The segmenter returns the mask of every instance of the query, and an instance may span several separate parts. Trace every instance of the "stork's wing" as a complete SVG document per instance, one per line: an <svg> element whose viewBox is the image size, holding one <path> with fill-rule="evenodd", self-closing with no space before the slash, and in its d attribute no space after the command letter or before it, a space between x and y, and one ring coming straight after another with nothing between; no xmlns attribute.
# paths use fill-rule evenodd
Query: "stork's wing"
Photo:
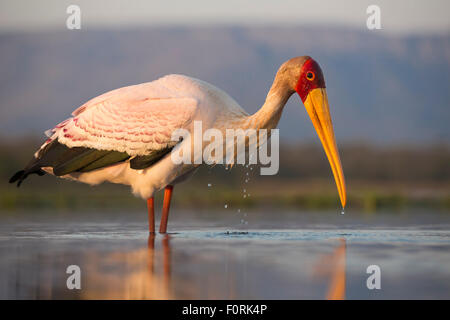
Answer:
<svg viewBox="0 0 450 320"><path fill-rule="evenodd" d="M43 174L41 168L48 166L52 167L56 175L62 175L77 171L85 172L93 170L126 160L131 157L131 168L140 169L150 166L169 152L177 142L170 139L174 130L187 127L192 120L197 110L198 100L191 96L183 96L176 91L165 86L159 79L153 82L117 89L102 95L91 100L73 112L72 117L62 122L47 132L50 137L35 155L35 157L23 171L16 174L11 180L21 182L30 173Z"/></svg>
<svg viewBox="0 0 450 320"><path fill-rule="evenodd" d="M131 156L145 156L156 150L160 150L173 146L176 142L171 141L172 132L177 129L185 127L192 120L198 105L197 100L192 97L181 96L175 91L169 89L156 81L149 83L118 89L95 98L73 112L73 117L58 125L52 132L52 139L57 138L59 142L69 147L84 147L110 151L125 152Z"/></svg>

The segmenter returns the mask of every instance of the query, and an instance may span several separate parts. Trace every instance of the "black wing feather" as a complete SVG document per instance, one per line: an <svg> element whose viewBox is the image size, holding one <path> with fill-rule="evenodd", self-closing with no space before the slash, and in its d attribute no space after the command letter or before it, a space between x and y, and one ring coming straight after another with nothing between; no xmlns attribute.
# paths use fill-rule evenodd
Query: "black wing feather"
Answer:
<svg viewBox="0 0 450 320"><path fill-rule="evenodd" d="M79 171L86 172L127 160L130 156L128 154L116 151L112 151L98 150L90 148L78 147L70 148L54 140L38 152L38 157L31 160L24 170L17 171L9 181L11 183L17 182L17 187L31 174L45 175L45 172L40 168L45 167L52 167L55 175L59 176Z"/></svg>
<svg viewBox="0 0 450 320"><path fill-rule="evenodd" d="M55 139L38 152L37 158L33 158L25 168L15 173L8 182L13 183L17 181L18 186L31 174L37 174L41 176L45 174L41 167L52 167L54 175L60 176L75 172L87 172L128 160L130 157L126 152L98 150L90 148L80 147L76 147L70 148L65 145L60 143ZM135 157L130 160L130 167L137 170L148 168L161 159L173 149L173 147L167 147L167 148L155 151L148 155Z"/></svg>
<svg viewBox="0 0 450 320"><path fill-rule="evenodd" d="M173 149L173 147L168 147L163 149L154 151L151 154L143 156L137 156L130 160L130 167L137 170L144 169L149 167L161 159Z"/></svg>

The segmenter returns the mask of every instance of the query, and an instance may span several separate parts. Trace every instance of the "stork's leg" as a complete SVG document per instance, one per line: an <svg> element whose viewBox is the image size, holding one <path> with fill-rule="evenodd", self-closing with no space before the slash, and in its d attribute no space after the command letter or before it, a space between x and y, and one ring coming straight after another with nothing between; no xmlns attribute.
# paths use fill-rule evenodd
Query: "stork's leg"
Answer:
<svg viewBox="0 0 450 320"><path fill-rule="evenodd" d="M154 234L155 233L155 229L154 212L154 197L152 197L147 199L148 214L149 228L149 232L150 234Z"/></svg>
<svg viewBox="0 0 450 320"><path fill-rule="evenodd" d="M162 233L166 233L168 220L170 206L173 187L172 185L169 185L165 187L164 197L162 214L161 219L159 232Z"/></svg>

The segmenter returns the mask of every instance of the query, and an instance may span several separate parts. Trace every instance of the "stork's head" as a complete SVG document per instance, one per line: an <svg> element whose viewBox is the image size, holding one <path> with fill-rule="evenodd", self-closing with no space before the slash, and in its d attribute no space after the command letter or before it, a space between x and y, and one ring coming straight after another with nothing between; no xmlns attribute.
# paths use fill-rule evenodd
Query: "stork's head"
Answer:
<svg viewBox="0 0 450 320"><path fill-rule="evenodd" d="M318 63L309 56L303 56L291 59L284 63L279 70L280 75L285 79L290 91L298 93L310 117L322 144L329 161L336 183L342 205L344 208L346 203L346 190L345 181L334 133L332 122L329 109L324 77L321 69Z"/></svg>

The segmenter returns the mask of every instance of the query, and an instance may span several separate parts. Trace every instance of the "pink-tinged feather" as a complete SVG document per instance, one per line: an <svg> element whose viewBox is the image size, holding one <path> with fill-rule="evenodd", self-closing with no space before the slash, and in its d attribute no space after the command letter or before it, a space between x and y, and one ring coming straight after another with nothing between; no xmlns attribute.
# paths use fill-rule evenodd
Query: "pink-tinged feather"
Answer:
<svg viewBox="0 0 450 320"><path fill-rule="evenodd" d="M183 94L163 84L163 78L156 81L139 85L122 88L108 92L87 102L72 113L74 117L66 120L57 125L54 130L56 136L60 142L70 147L80 146L105 150L114 150L128 153L132 155L144 155L153 150L157 150L176 143L170 140L173 130L187 127L195 115L198 105L197 96L188 94Z"/></svg>

